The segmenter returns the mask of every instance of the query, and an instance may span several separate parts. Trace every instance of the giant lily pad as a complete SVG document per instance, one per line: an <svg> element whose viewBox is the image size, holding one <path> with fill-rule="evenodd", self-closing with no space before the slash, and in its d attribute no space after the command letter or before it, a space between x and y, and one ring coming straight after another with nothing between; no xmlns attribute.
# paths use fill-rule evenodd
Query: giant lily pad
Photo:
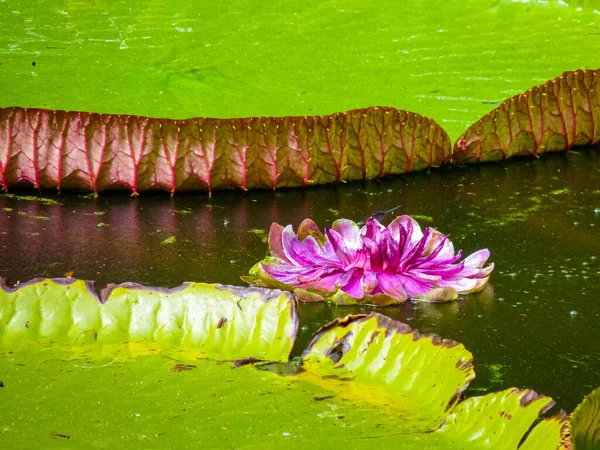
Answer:
<svg viewBox="0 0 600 450"><path fill-rule="evenodd" d="M129 188L136 194L143 190L162 188L174 193L178 190L211 190L227 188L274 188L367 179L439 166L451 159L451 143L445 131L432 120L416 114L391 108L373 107L330 116L233 119L215 119L197 118L185 120L154 119L125 115L108 115L16 108L0 109L0 185L5 188L26 180L38 188L90 189L95 192L109 188Z"/></svg>
<svg viewBox="0 0 600 450"><path fill-rule="evenodd" d="M468 129L457 141L454 147L453 159L458 162L493 161L520 155L532 155L537 156L543 153L567 150L575 146L592 146L600 143L600 69L598 70L578 70L574 72L565 72L560 76L541 85L530 88L523 94L519 94L502 102L498 107L486 115Z"/></svg>
<svg viewBox="0 0 600 450"><path fill-rule="evenodd" d="M176 190L211 190L229 188L273 188L371 179L439 166L443 164L499 160L518 155L538 155L547 152L568 150L574 146L592 146L600 143L600 69L567 72L555 79L508 99L469 128L457 141L452 149L448 135L435 121L414 113L387 107L373 107L325 116L233 119L194 118L185 120L155 119L145 117L17 108L0 108L0 185L5 189L26 180L37 188L65 188L94 190L129 188L135 196L140 191L163 188L174 194Z"/></svg>
<svg viewBox="0 0 600 450"><path fill-rule="evenodd" d="M102 348L110 344L133 343L155 344L160 347L189 349L194 358L208 358L230 360L253 359L279 361L287 360L296 336L298 322L295 301L292 295L281 291L194 283L187 283L175 289L147 288L134 283L110 286L98 295L90 282L72 279L38 279L18 285L14 290L0 283L0 339L9 345L20 345L34 341L74 344L101 344Z"/></svg>
<svg viewBox="0 0 600 450"><path fill-rule="evenodd" d="M302 368L316 376L320 385L340 393L342 397L357 398L410 419L421 427L434 429L442 423L446 414L475 376L472 366L472 355L461 345L451 340L443 340L435 335L421 335L403 323L393 321L382 315L374 313L368 316L351 316L331 322L319 331L308 345L302 357Z"/></svg>
<svg viewBox="0 0 600 450"><path fill-rule="evenodd" d="M475 448L487 448L501 450L516 449L540 414L545 412L554 405L554 401L547 397L541 396L530 390L520 390L515 388L479 397L469 398L457 406L448 417L445 423L437 432L444 435L455 444L451 448L460 445L471 445ZM531 439L539 444L544 441L536 439ZM539 447L540 450L554 447Z"/></svg>
<svg viewBox="0 0 600 450"><path fill-rule="evenodd" d="M597 64L598 0L556 0L519 2L490 0L406 0L400 8L395 0L333 2L284 0L266 5L256 0L241 0L232 5L185 0L175 3L151 0L133 9L127 1L76 3L53 0L42 3L16 0L1 10L3 56L0 71L1 106L59 109L172 118L207 117L306 116L331 113L374 105L390 105L431 117L446 128L453 139L500 101L567 71Z"/></svg>
<svg viewBox="0 0 600 450"><path fill-rule="evenodd" d="M520 450L534 450L541 449L564 450L570 450L573 448L569 428L569 417L563 410L561 412L552 417L545 419L537 424L527 437Z"/></svg>
<svg viewBox="0 0 600 450"><path fill-rule="evenodd" d="M591 450L600 448L600 388L598 388L584 399L582 403L577 407L572 416L571 423L571 436L575 450Z"/></svg>
<svg viewBox="0 0 600 450"><path fill-rule="evenodd" d="M185 6L150 2L139 8L130 8L126 1L113 4L71 5L50 1L38 6L20 0L0 12L4 25L3 48L7 48L0 69L3 115L0 136L0 181L5 188L21 182L39 187L101 189L124 187L136 192L153 187L169 190L294 186L374 177L437 165L448 159L448 137L435 123L441 124L453 137L503 99L568 70L587 67L595 61L598 48L593 37L598 21L593 2L569 7L565 2L439 1L432 5L413 0L398 8L396 2L354 0L342 6L310 0L301 4L289 0L265 7L254 0L245 0L218 8L203 2L184 2ZM190 117L263 117L250 120L194 119ZM391 105L411 114L384 107L374 112L370 105ZM527 35L527 40L514 46L514 39L497 39ZM520 106L515 111L521 124L525 111ZM504 126L502 140L510 139L509 129ZM395 117L391 122L384 119L386 111ZM337 111L354 111L346 114L331 114ZM590 37L582 46L581 36ZM188 120L160 120L156 117Z"/></svg>
<svg viewBox="0 0 600 450"><path fill-rule="evenodd" d="M21 350L10 347L6 340L0 345L3 411L0 417L0 434L5 445L38 448L71 445L76 446L179 447L215 445L238 448L298 446L329 448L333 445L364 449L364 445L410 449L432 448L497 449L515 448L541 412L553 402L528 390L512 389L466 400L455 406L458 394L473 376L469 353L459 344L431 335L421 335L402 324L374 314L337 320L318 332L304 353L299 373L277 370L280 366L246 366L233 370L227 365L200 359L193 364L164 355L155 354L139 356L134 363L110 357L94 360L83 354L66 359L51 346L42 351L36 346ZM527 440L538 449L554 449L545 438L546 428L537 434L536 427Z"/></svg>

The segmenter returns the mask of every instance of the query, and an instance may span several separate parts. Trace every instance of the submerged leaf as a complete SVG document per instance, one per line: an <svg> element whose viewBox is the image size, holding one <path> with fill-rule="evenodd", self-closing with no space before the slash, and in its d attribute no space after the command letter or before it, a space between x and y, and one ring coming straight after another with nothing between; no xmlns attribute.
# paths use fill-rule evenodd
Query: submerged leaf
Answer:
<svg viewBox="0 0 600 450"><path fill-rule="evenodd" d="M416 114L387 107L372 107L324 116L232 119L195 118L184 120L158 119L134 116L28 109L14 107L0 109L0 186L5 189L25 180L37 188L85 189L97 192L110 188L126 188L136 193L150 189L163 189L170 192L192 190L210 191L228 188L275 188L371 179L439 166L450 161L452 148L447 133L431 119Z"/></svg>
<svg viewBox="0 0 600 450"><path fill-rule="evenodd" d="M162 242L161 240L161 245L167 245L175 243L177 240L176 236L171 236L167 238L165 238Z"/></svg>
<svg viewBox="0 0 600 450"><path fill-rule="evenodd" d="M459 163L494 161L518 155L539 155L543 153L568 150L576 146L593 146L600 143L600 69L569 71L542 85L531 88L525 92L503 101L499 107L493 110L467 129L454 145L453 161Z"/></svg>
<svg viewBox="0 0 600 450"><path fill-rule="evenodd" d="M151 343L163 347L188 349L194 358L210 358L222 360L234 360L252 358L260 360L287 361L297 333L298 321L294 297L289 293L258 288L241 288L215 284L187 283L174 289L150 288L133 283L110 286L97 295L91 282L72 279L36 279L12 289L0 283L0 340L15 346L38 340L45 342L62 342L78 345L99 343L104 347L111 344L132 343Z"/></svg>

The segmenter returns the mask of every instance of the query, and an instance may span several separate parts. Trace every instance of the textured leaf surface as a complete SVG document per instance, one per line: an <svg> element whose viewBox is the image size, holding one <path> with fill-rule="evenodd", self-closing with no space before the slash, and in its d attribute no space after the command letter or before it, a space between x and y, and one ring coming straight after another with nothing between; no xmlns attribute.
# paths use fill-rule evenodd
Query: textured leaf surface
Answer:
<svg viewBox="0 0 600 450"><path fill-rule="evenodd" d="M333 321L320 330L309 344L302 357L302 368L318 377L318 383L349 398L358 398L364 403L370 403L410 419L422 429L434 429L442 423L447 411L455 402L475 376L472 366L472 356L462 345L450 340L443 340L437 335L420 335L405 324L391 320L383 315L373 313L368 316L351 316Z"/></svg>
<svg viewBox="0 0 600 450"><path fill-rule="evenodd" d="M538 417L554 405L554 401L547 397L541 396L530 390L510 389L480 397L469 398L458 405L448 417L443 427L439 429L436 433L446 434L452 441L463 445L470 444L477 448L487 448L501 450L516 449L526 433ZM540 450L548 448L541 445L545 442L540 440L537 444Z"/></svg>
<svg viewBox="0 0 600 450"><path fill-rule="evenodd" d="M593 146L600 143L600 69L566 72L540 86L533 87L525 92L503 101L500 106L486 115L468 129L457 141L454 147L453 160L459 163L483 161L494 161L521 155L539 155L543 153L568 150L575 146Z"/></svg>
<svg viewBox="0 0 600 450"><path fill-rule="evenodd" d="M0 184L4 189L27 182L39 189L45 188L101 190L127 188L135 194L150 189L162 189L170 192L196 190L274 188L372 179L453 163L496 161L520 155L534 155L571 149L576 146L594 146L600 143L600 69L565 72L561 76L506 100L468 129L457 141L452 150L448 134L431 119L416 114L387 107L373 107L325 116L231 119L196 118L185 120L157 119L135 116L14 108L0 109Z"/></svg>
<svg viewBox="0 0 600 450"><path fill-rule="evenodd" d="M437 390L429 383L443 383L455 373L464 380L473 374L470 365L455 367L458 358L471 356L463 347L433 336L419 337L406 326L378 315L341 318L319 332L304 355L302 371L295 375L290 364L242 367L234 370L228 365L202 359L186 366L166 354L141 355L134 364L112 357L92 361L85 355L65 359L54 344L41 352L38 347L14 351L0 346L0 370L4 384L2 389L3 413L0 417L0 435L3 443L17 448L26 440L30 449L58 446L91 447L164 448L171 447L278 448L290 447L399 448L410 450L459 448L470 450L514 448L540 411L552 402L529 391L510 390L467 400L454 407L443 426L436 431L441 422L416 416L404 402L410 397L405 390L426 391L439 401L454 392L450 385ZM343 368L332 368L330 338L344 335L353 331L363 344L349 338L344 343L355 345L341 358L351 370L346 371L354 380L338 378ZM444 369L441 371L410 373L415 366ZM428 359L440 359L439 365L419 359L420 353L427 353ZM390 332L386 340L373 335L376 331ZM382 403L381 391L387 391L389 403ZM429 404L425 393L414 398ZM374 343L365 348L365 339L372 339ZM397 363L394 368L388 363L395 358ZM555 448L538 445L539 450Z"/></svg>
<svg viewBox="0 0 600 450"><path fill-rule="evenodd" d="M550 418L544 420L538 423L527 437L525 441L519 450L536 450L540 449L559 450L572 450L572 444L569 429L569 418L563 410L560 413Z"/></svg>
<svg viewBox="0 0 600 450"><path fill-rule="evenodd" d="M4 50L0 72L1 106L24 106L174 118L275 116L327 114L372 105L390 105L434 118L455 139L467 126L489 111L491 105L569 70L596 65L600 42L597 38L598 0L559 0L515 2L504 0L405 0L399 9L397 0L365 1L283 0L266 4L257 0L240 0L235 3L149 0L132 4L130 0L82 2L13 0L0 11L3 28L0 45Z"/></svg>
<svg viewBox="0 0 600 450"><path fill-rule="evenodd" d="M298 321L294 297L287 293L257 288L243 288L195 283L188 283L173 289L148 288L132 283L108 287L98 296L91 282L72 279L36 279L12 289L2 284L0 291L0 340L13 346L35 341L80 344L120 344L125 342L142 343L154 343L160 346L188 349L192 358L212 358L222 360L238 360L248 358L277 361L287 361L296 336Z"/></svg>
<svg viewBox="0 0 600 450"><path fill-rule="evenodd" d="M372 107L327 116L232 119L197 118L185 120L153 119L141 117L16 108L0 108L0 184L5 188L26 180L38 189L44 188L100 190L125 187L136 193L150 189L163 189L171 192L189 190L209 191L228 188L275 188L371 179L439 166L451 158L451 144L447 133L432 120L417 114L385 107Z"/></svg>
<svg viewBox="0 0 600 450"><path fill-rule="evenodd" d="M575 450L596 450L600 448L600 388L598 388L584 399L580 405L576 409L572 415L571 422L571 435Z"/></svg>

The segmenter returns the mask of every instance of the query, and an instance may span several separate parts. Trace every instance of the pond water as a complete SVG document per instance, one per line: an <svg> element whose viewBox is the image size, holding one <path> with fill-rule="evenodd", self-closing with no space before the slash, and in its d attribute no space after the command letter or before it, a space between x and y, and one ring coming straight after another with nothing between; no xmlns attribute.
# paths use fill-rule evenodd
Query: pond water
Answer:
<svg viewBox="0 0 600 450"><path fill-rule="evenodd" d="M502 100L570 70L595 67L600 50L598 0L553 1L465 0L404 1L308 0L214 2L146 0L53 0L0 2L0 107L17 106L177 118L312 115L376 105L389 105L427 115L446 128L452 140ZM445 305L405 303L382 312L423 332L434 332L461 342L474 354L477 377L468 392L475 395L515 387L528 387L553 398L569 412L600 383L600 352L598 341L600 282L600 181L594 168L600 157L591 150L491 165L447 168L381 181L272 192L217 192L213 196L144 194L140 198L104 193L97 200L86 194L38 195L27 189L0 195L0 275L12 283L38 277L72 276L96 281L96 287L128 281L173 288L186 280L241 284L240 277L267 252L267 230L273 221L296 226L308 216L324 227L340 217L363 220L374 212L401 205L397 212L414 216L422 225L436 227L467 253L487 247L496 266L486 290ZM40 448L85 445L92 447L144 446L150 431L158 446L166 432L180 448L221 438L224 446L241 447L247 434L263 441L276 423L280 446L295 438L282 424L291 423L315 444L324 435L354 449L366 441L346 442L339 416L368 435L374 427L393 436L398 424L384 414L374 415L348 405L312 404L310 425L276 400L289 389L283 380L273 387L276 397L262 397L262 378L200 362L196 371L172 374L159 357L133 364L105 361L81 368L81 361L48 360L34 353L16 362L2 353L0 402L7 410L0 419L0 441L7 436L13 447ZM308 304L300 306L301 326L295 356L318 327L334 318L372 308ZM262 419L240 419L238 396L227 396L229 387L213 382L216 377L254 392L252 411L266 411ZM218 396L227 410L203 402L203 392ZM232 422L242 423L237 441L224 437ZM211 431L198 441L198 422ZM199 384L211 389L196 392Z"/></svg>
<svg viewBox="0 0 600 450"><path fill-rule="evenodd" d="M563 409L572 410L582 397L600 384L600 351L597 346L600 311L596 303L600 295L600 181L590 166L598 163L599 155L592 150L545 157L538 160L522 159L504 164L442 169L383 181L270 192L218 192L211 198L204 195L191 196L144 195L136 199L125 195L101 195L97 200L85 195L31 197L31 190L0 195L0 248L4 257L0 274L12 283L36 277L60 277L72 271L74 277L95 280L97 289L109 283L134 281L152 285L174 287L187 280L241 285L240 277L267 252L267 230L272 222L297 225L308 216L322 226L329 226L339 216L361 221L373 212L401 205L400 212L417 218L421 224L449 233L456 247L468 253L487 247L496 266L487 289L449 304L412 304L385 308L383 312L424 332L434 332L463 343L474 355L477 376L470 394L485 393L510 387L528 387L554 398ZM345 307L322 304L305 304L300 307L301 325L297 354L314 331L325 322L349 313L369 311L370 307Z"/></svg>

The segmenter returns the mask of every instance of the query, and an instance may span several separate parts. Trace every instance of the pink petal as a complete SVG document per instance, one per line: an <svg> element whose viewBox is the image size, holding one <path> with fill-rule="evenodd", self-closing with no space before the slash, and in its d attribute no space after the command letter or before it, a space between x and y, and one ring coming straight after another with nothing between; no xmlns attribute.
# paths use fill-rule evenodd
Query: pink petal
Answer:
<svg viewBox="0 0 600 450"><path fill-rule="evenodd" d="M310 219L306 219L299 225L297 234L300 241L304 241L308 236L312 236L319 244L321 244L326 241L326 237L320 230L314 221Z"/></svg>
<svg viewBox="0 0 600 450"><path fill-rule="evenodd" d="M345 278L344 280L340 279L338 283L342 291L356 299L361 299L365 296L361 284L361 271L353 270L349 272L350 276Z"/></svg>
<svg viewBox="0 0 600 450"><path fill-rule="evenodd" d="M326 235L334 250L336 255L344 266L349 265L353 260L356 255L356 251L353 250L347 246L343 236L336 231L332 229L326 229Z"/></svg>
<svg viewBox="0 0 600 450"><path fill-rule="evenodd" d="M369 295L378 285L377 274L372 271L365 270L361 279L361 284L362 290L364 295Z"/></svg>
<svg viewBox="0 0 600 450"><path fill-rule="evenodd" d="M490 253L488 249L483 249L474 253L467 257L464 261L465 267L472 268L481 268L490 257Z"/></svg>
<svg viewBox="0 0 600 450"><path fill-rule="evenodd" d="M381 244L381 252L383 259L383 268L386 272L391 273L396 272L401 262L400 258L401 254L400 247L397 241L395 240L390 232L386 232L385 237Z"/></svg>
<svg viewBox="0 0 600 450"><path fill-rule="evenodd" d="M358 249L360 245L359 232L360 231L358 225L354 222L350 220L346 219L338 219L332 224L332 229L341 235L344 240L347 247L354 249Z"/></svg>
<svg viewBox="0 0 600 450"><path fill-rule="evenodd" d="M272 256L288 261L283 248L282 235L284 228L280 224L276 223L272 223L270 228L268 241L269 243L269 249Z"/></svg>
<svg viewBox="0 0 600 450"><path fill-rule="evenodd" d="M408 234L415 242L420 240L423 234L419 225L414 219L407 215L403 215L398 217L391 222L387 227L388 230L390 230L395 239L399 242L400 233L400 229L403 229L408 232Z"/></svg>
<svg viewBox="0 0 600 450"><path fill-rule="evenodd" d="M365 269L370 270L377 271L381 271L383 268L383 258L381 254L380 247L377 243L367 237L363 237L363 244L369 256L368 264L365 264Z"/></svg>
<svg viewBox="0 0 600 450"><path fill-rule="evenodd" d="M406 274L396 274L395 277L396 282L399 282L409 297L413 297L435 287L435 281L423 279L416 278Z"/></svg>
<svg viewBox="0 0 600 450"><path fill-rule="evenodd" d="M282 234L282 244L285 257L284 259L292 264L297 265L302 265L302 258L295 253L293 246L293 242L298 240L290 224L283 229Z"/></svg>
<svg viewBox="0 0 600 450"><path fill-rule="evenodd" d="M293 250L293 254L302 258L303 264L320 264L329 265L337 267L341 267L341 262L334 252L327 254L326 251L327 249L319 245L315 238L312 236L308 236L301 242L297 240L292 240L290 245Z"/></svg>
<svg viewBox="0 0 600 450"><path fill-rule="evenodd" d="M365 226L360 230L360 235L364 236L373 240L377 240L380 233L386 228L381 224L374 218L370 217L366 222Z"/></svg>
<svg viewBox="0 0 600 450"><path fill-rule="evenodd" d="M450 287L456 290L459 294L463 294L467 293L471 291L476 287L478 283L477 279L466 278L462 277L458 277L448 280L442 280L437 284L441 287Z"/></svg>
<svg viewBox="0 0 600 450"><path fill-rule="evenodd" d="M379 282L379 286L383 293L390 296L400 300L405 300L409 297L405 289L404 290L402 279L394 275L384 273L380 273L377 277Z"/></svg>

